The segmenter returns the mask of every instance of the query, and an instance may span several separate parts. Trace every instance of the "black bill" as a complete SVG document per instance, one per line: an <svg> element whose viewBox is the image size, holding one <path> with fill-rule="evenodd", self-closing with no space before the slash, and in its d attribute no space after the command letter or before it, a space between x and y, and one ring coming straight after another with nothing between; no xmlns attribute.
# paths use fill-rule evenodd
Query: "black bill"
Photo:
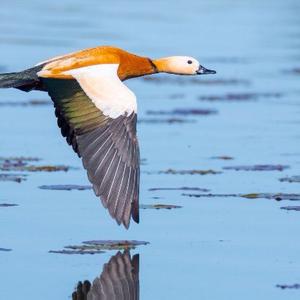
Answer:
<svg viewBox="0 0 300 300"><path fill-rule="evenodd" d="M208 74L216 74L216 71L215 70L211 70L207 69L204 67L200 65L198 70L195 72L199 75Z"/></svg>

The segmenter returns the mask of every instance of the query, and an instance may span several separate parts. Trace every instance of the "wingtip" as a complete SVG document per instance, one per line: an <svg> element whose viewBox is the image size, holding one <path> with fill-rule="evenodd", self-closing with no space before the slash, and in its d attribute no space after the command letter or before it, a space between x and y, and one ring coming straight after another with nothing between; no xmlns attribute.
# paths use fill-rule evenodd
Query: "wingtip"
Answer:
<svg viewBox="0 0 300 300"><path fill-rule="evenodd" d="M134 201L132 205L131 216L132 214L132 218L138 225L140 220L139 211L139 201L137 200L138 201Z"/></svg>
<svg viewBox="0 0 300 300"><path fill-rule="evenodd" d="M140 220L139 213L135 214L134 215L133 213L132 218L138 225L140 222Z"/></svg>
<svg viewBox="0 0 300 300"><path fill-rule="evenodd" d="M108 210L109 214L116 222L120 227L121 223L125 228L126 229L128 230L130 226L130 222L131 218L133 219L135 223L139 224L140 220L139 213L139 208L138 201L135 201L131 202L130 214L125 214L125 211L121 214L117 214L114 206L110 205L109 206L109 202L106 197L98 188L94 183L92 186L95 194L100 200L104 208ZM88 179L89 179L91 183L93 183L92 178L91 178L88 173Z"/></svg>
<svg viewBox="0 0 300 300"><path fill-rule="evenodd" d="M124 227L128 230L130 226L130 217L128 220L124 219L122 223L123 223Z"/></svg>
<svg viewBox="0 0 300 300"><path fill-rule="evenodd" d="M133 268L133 273L136 275L140 274L139 273L139 254L135 254L132 258L131 260Z"/></svg>
<svg viewBox="0 0 300 300"><path fill-rule="evenodd" d="M135 215L131 215L132 218L135 223L139 224L140 222L139 214ZM122 222L125 228L128 229L129 229L130 225L130 218L127 220L123 220L123 222Z"/></svg>

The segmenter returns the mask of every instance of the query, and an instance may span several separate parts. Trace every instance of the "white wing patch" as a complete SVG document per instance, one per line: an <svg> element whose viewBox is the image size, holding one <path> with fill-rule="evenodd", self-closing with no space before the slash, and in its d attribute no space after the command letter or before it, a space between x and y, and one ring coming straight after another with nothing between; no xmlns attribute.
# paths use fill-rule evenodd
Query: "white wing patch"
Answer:
<svg viewBox="0 0 300 300"><path fill-rule="evenodd" d="M73 76L78 82L81 87L97 108L101 110L103 114L113 119L125 114L129 115L133 112L137 112L137 103L135 94L122 83L117 74L118 64L102 64L92 66L84 67L67 71L62 74L64 74Z"/></svg>

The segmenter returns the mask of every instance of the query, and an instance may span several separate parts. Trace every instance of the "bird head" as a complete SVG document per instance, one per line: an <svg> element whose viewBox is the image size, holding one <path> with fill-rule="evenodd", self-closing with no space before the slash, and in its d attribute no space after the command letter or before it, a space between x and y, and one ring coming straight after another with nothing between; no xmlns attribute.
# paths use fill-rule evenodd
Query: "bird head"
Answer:
<svg viewBox="0 0 300 300"><path fill-rule="evenodd" d="M199 62L199 61L192 57L186 56L172 56L170 57L166 57L154 60L153 61L153 62L157 68L158 72L161 72L182 75L195 75L212 74L216 74L216 71L207 69L202 66Z"/></svg>

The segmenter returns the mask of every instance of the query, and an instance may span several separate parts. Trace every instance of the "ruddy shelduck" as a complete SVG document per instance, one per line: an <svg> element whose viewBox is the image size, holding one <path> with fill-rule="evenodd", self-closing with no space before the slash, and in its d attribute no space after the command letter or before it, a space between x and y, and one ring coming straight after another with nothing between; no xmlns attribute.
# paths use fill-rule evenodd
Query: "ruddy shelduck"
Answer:
<svg viewBox="0 0 300 300"><path fill-rule="evenodd" d="M118 48L109 46L100 46L53 58L39 64L34 67L21 72L0 74L0 88L16 88L23 91L39 90L48 92L54 104L56 117L63 136L82 160L95 193L102 201L104 207L108 209L111 215L119 224L123 223L125 227L129 227L131 216L135 222L139 223L139 192L140 160L139 147L136 133L137 113L137 102L134 93L125 86L122 82L128 79L158 73L168 73L182 75L192 75L215 74L215 71L204 68L195 58L184 56L174 56L156 59L152 59L135 55Z"/></svg>

